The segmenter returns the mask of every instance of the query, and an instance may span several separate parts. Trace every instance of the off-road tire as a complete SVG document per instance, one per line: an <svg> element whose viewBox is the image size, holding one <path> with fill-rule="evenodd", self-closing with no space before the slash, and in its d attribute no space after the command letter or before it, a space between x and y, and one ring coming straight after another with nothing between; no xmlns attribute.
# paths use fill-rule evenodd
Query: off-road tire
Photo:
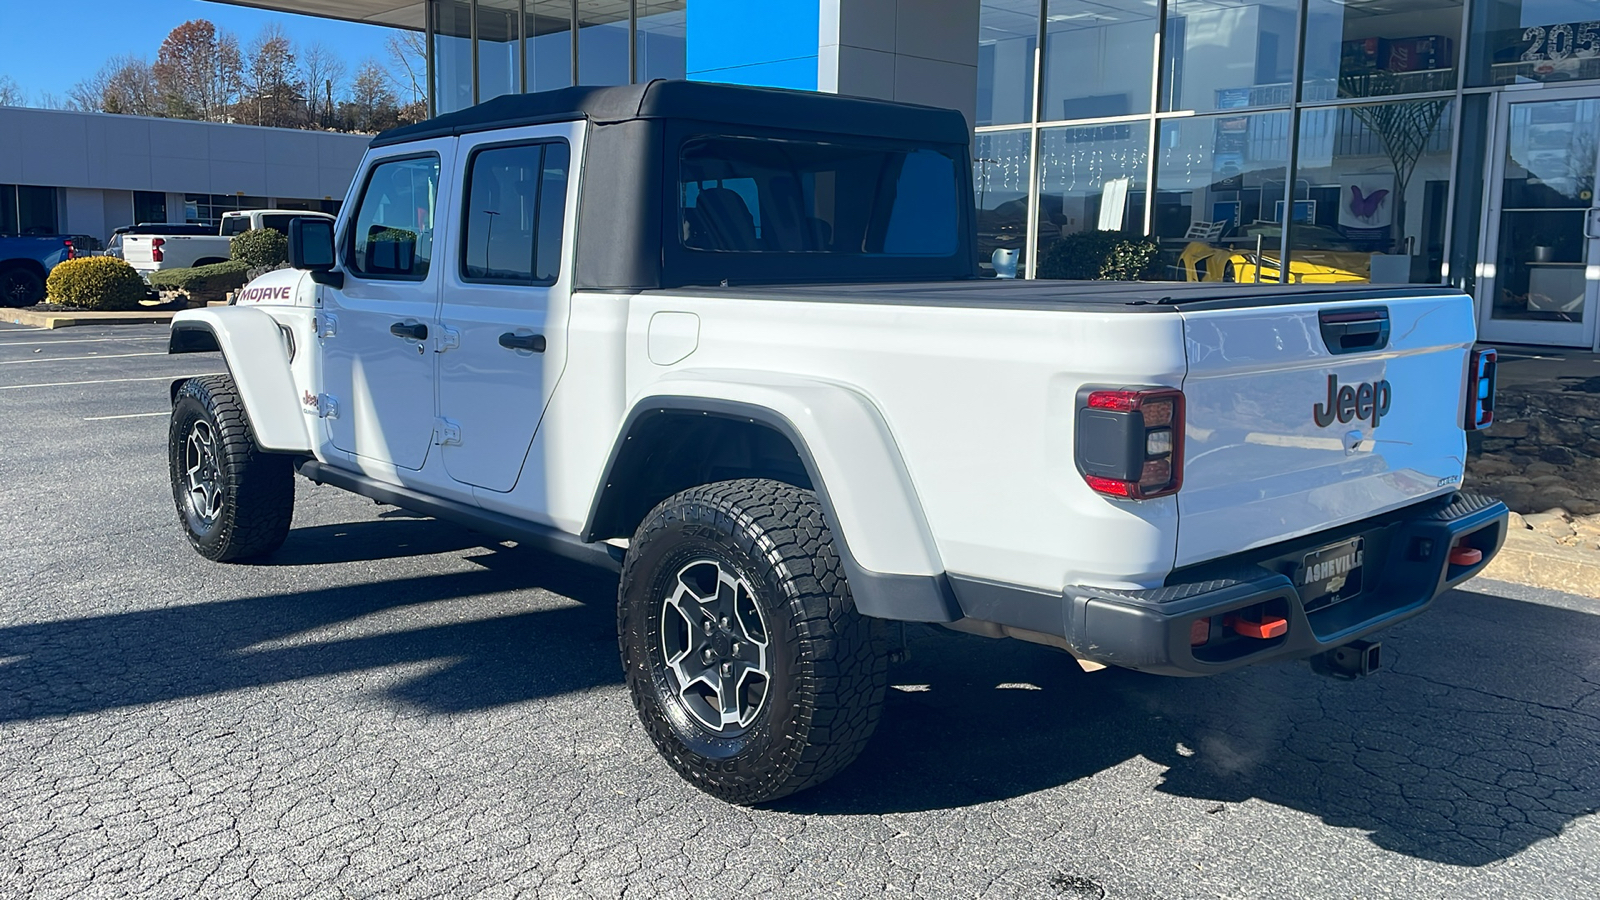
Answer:
<svg viewBox="0 0 1600 900"><path fill-rule="evenodd" d="M630 543L619 587L619 642L626 680L641 721L663 757L686 781L721 799L742 805L769 801L821 783L845 768L864 749L878 722L888 680L888 657L883 624L856 611L829 526L813 492L777 481L746 479L699 486L667 498L646 516ZM686 566L709 558L743 578L764 619L769 680L762 705L749 725L733 736L718 735L687 712L673 686L662 637L665 599Z"/></svg>
<svg viewBox="0 0 1600 900"><path fill-rule="evenodd" d="M27 307L42 302L45 298L46 288L45 281L35 272L23 266L12 266L0 269L0 307Z"/></svg>
<svg viewBox="0 0 1600 900"><path fill-rule="evenodd" d="M284 543L291 523L294 495L292 460L289 456L262 451L257 445L244 408L229 375L190 378L176 392L169 427L169 472L178 518L195 549L206 558L219 562L251 559L271 553ZM201 514L190 490L193 455L190 441L203 430L209 433L214 449L215 513L208 517Z"/></svg>

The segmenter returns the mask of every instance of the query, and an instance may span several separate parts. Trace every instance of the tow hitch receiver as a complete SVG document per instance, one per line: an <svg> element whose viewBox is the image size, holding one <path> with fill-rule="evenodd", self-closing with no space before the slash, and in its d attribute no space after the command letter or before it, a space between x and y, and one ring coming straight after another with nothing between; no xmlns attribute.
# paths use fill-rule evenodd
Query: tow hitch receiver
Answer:
<svg viewBox="0 0 1600 900"><path fill-rule="evenodd" d="M1308 660L1312 670L1320 674L1338 678L1353 679L1374 673L1381 667L1381 642L1357 640L1314 656Z"/></svg>

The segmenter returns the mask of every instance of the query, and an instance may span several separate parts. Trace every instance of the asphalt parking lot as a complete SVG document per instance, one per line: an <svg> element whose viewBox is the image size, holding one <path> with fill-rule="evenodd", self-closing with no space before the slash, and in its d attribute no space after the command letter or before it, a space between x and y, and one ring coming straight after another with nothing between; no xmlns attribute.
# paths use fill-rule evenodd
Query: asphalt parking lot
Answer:
<svg viewBox="0 0 1600 900"><path fill-rule="evenodd" d="M760 810L730 807L688 788L658 759L636 722L617 665L613 577L305 482L285 548L262 565L217 566L192 553L175 523L164 461L168 378L222 370L214 355L166 357L163 327L73 328L51 333L0 325L0 897L973 897L1244 898L1593 897L1600 868L1600 602L1491 582L1474 582L1384 637L1390 668L1358 683L1331 682L1290 663L1201 680L1169 680L1117 671L1083 674L1064 655L1029 645L913 627L878 734L862 760L831 783Z"/></svg>

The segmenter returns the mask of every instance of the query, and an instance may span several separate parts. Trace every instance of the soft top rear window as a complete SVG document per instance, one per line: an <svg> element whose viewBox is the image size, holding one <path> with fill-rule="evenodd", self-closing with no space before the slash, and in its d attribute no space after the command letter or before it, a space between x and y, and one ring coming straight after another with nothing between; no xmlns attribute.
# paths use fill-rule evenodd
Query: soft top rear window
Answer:
<svg viewBox="0 0 1600 900"><path fill-rule="evenodd" d="M682 143L678 180L678 217L681 245L687 250L717 253L820 254L861 257L951 257L961 249L959 161L939 149L754 137L696 136Z"/></svg>

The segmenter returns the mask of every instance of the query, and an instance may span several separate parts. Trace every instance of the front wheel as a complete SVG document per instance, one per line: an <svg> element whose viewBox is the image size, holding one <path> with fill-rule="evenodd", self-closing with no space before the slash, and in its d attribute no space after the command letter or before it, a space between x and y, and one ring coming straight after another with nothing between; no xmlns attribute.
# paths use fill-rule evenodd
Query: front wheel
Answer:
<svg viewBox="0 0 1600 900"><path fill-rule="evenodd" d="M666 499L643 520L630 545L619 591L619 638L626 679L641 720L663 757L684 779L720 799L743 804L772 800L825 781L856 759L876 727L887 685L887 655L879 622L862 616L855 609L828 526L813 492L775 481L748 479L695 487Z"/></svg>
<svg viewBox="0 0 1600 900"><path fill-rule="evenodd" d="M195 550L213 561L234 561L267 555L282 545L290 527L294 495L293 474L290 457L261 451L257 446L240 398L230 377L223 375L189 379L177 390L169 427L169 474L179 520Z"/></svg>

